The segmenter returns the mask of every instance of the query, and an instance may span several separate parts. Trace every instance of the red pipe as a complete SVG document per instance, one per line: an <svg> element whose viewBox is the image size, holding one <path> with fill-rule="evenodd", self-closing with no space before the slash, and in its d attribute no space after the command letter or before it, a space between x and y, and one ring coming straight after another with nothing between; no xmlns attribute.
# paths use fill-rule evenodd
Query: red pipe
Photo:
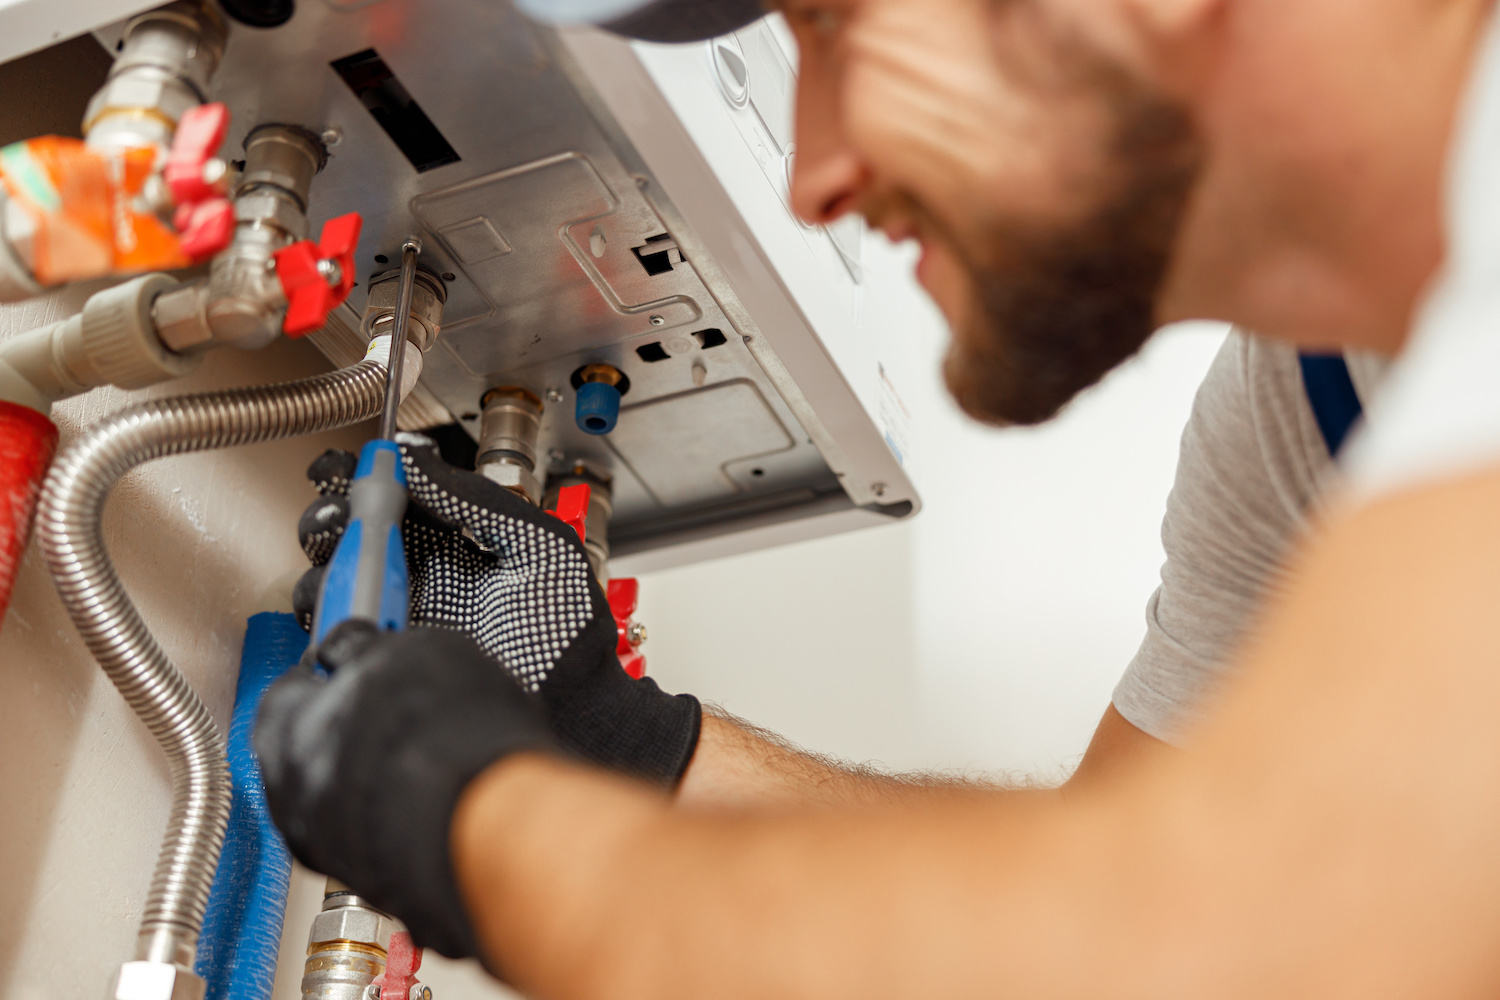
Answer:
<svg viewBox="0 0 1500 1000"><path fill-rule="evenodd" d="M45 476L55 453L59 430L48 417L30 408L0 400L0 623L6 613L15 579L28 542L37 500Z"/></svg>

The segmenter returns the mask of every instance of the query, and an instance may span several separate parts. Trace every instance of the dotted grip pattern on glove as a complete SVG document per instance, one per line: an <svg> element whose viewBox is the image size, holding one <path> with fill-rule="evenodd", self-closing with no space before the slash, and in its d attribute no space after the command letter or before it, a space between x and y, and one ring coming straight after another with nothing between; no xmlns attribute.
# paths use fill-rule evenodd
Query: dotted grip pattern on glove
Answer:
<svg viewBox="0 0 1500 1000"><path fill-rule="evenodd" d="M696 748L701 712L696 698L666 695L651 679L632 680L618 664L614 619L576 533L557 519L482 476L447 465L430 439L418 434L400 434L410 500L403 532L411 582L411 623L463 631L510 672L523 687L540 696L559 741L585 759L659 783L676 784ZM327 562L348 519L346 500L354 456L330 451L313 463L308 474L325 498L308 509L300 527L304 548L315 565ZM299 617L309 619L317 577L299 588Z"/></svg>

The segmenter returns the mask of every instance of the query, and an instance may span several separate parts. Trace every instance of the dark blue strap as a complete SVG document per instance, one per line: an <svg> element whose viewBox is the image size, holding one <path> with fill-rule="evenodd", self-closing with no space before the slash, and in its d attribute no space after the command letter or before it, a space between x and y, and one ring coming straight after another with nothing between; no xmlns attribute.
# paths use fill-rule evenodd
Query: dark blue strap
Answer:
<svg viewBox="0 0 1500 1000"><path fill-rule="evenodd" d="M1299 359L1305 391L1330 455L1337 456L1349 432L1362 413L1362 407L1342 354L1322 354L1300 353Z"/></svg>

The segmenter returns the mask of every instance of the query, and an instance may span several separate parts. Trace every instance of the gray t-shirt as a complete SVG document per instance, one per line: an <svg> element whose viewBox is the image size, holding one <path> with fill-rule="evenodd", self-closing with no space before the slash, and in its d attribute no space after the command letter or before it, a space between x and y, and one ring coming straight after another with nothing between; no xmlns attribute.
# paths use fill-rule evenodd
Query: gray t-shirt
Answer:
<svg viewBox="0 0 1500 1000"><path fill-rule="evenodd" d="M1203 711L1204 702L1229 666L1234 649L1268 594L1283 583L1282 561L1290 545L1321 510L1340 480L1304 390L1296 348L1235 330L1230 333L1199 390L1182 441L1178 469L1161 530L1166 556L1161 585L1147 604L1147 636L1113 693L1114 706L1127 721L1158 739L1176 743ZM1345 356L1359 397L1368 401L1385 365L1374 357L1352 354Z"/></svg>

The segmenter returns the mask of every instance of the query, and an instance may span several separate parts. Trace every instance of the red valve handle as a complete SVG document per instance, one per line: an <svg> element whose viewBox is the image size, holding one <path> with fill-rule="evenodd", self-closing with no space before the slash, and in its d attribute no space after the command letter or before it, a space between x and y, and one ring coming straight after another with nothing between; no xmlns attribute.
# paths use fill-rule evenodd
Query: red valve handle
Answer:
<svg viewBox="0 0 1500 1000"><path fill-rule="evenodd" d="M183 204L175 212L173 223L178 235L180 249L195 263L199 263L210 258L228 246L233 236L235 225L234 208L227 199L217 198L193 204Z"/></svg>
<svg viewBox="0 0 1500 1000"><path fill-rule="evenodd" d="M581 542L586 541L586 517L591 495L591 487L587 484L577 484L561 488L559 492L556 510L551 512L566 524L574 528Z"/></svg>
<svg viewBox="0 0 1500 1000"><path fill-rule="evenodd" d="M617 639L616 654L624 671L634 679L640 679L646 672L646 660L630 637L634 624L631 620L638 604L639 588L638 580L631 578L609 580L607 598L616 627ZM557 509L549 512L575 529L581 542L586 538L585 523L592 488L584 483L561 488L558 495Z"/></svg>
<svg viewBox="0 0 1500 1000"><path fill-rule="evenodd" d="M635 679L639 679L646 674L646 660L630 637L634 623L631 619L637 609L639 594L639 581L634 578L610 579L607 590L607 597L616 626L617 638L616 652L621 665L627 674Z"/></svg>
<svg viewBox="0 0 1500 1000"><path fill-rule="evenodd" d="M374 978L373 985L379 987L382 1000L408 1000L412 989L418 982L415 974L422 964L423 949L415 947L409 933L404 931L394 931L390 937L384 974Z"/></svg>
<svg viewBox="0 0 1500 1000"><path fill-rule="evenodd" d="M205 168L216 155L226 136L230 118L226 104L216 102L198 106L186 112L178 122L163 174L175 203L180 206L224 197L221 186L205 177Z"/></svg>
<svg viewBox="0 0 1500 1000"><path fill-rule="evenodd" d="M354 255L363 221L358 213L350 213L325 222L317 245L308 240L299 241L274 253L277 274L289 306L282 330L290 337L298 337L322 328L330 312L344 302L353 286L355 273ZM331 283L319 267L321 261L331 261L337 266L336 281Z"/></svg>
<svg viewBox="0 0 1500 1000"><path fill-rule="evenodd" d="M163 177L177 207L173 222L178 234L180 250L195 264L207 260L229 245L235 226L233 206L225 197L221 179L210 180L205 171L225 139L230 119L226 105L215 102L190 109L179 121L163 172Z"/></svg>

